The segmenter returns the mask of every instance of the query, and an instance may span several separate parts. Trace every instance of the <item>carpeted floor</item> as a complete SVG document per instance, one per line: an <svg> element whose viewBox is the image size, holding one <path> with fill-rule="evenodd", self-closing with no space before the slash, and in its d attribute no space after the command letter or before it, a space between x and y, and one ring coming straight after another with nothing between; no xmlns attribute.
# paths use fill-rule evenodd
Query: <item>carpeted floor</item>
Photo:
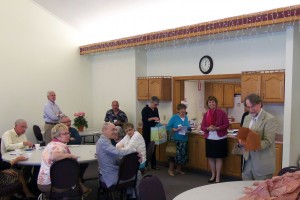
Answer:
<svg viewBox="0 0 300 200"><path fill-rule="evenodd" d="M210 178L210 174L206 173L201 173L193 171L185 171L188 173L185 175L180 175L178 174L173 177L169 176L167 171L167 167L165 166L159 166L161 170L152 170L146 173L149 174L154 175L158 177L162 182L164 187L167 199L167 200L171 200L175 197L181 193L190 189L208 184L208 179ZM85 182L85 186L86 185L94 190L88 195L88 197L84 199L92 200L97 199L98 180L90 180ZM233 179L229 177L222 177L222 181L226 182L224 181L239 180L237 179Z"/></svg>

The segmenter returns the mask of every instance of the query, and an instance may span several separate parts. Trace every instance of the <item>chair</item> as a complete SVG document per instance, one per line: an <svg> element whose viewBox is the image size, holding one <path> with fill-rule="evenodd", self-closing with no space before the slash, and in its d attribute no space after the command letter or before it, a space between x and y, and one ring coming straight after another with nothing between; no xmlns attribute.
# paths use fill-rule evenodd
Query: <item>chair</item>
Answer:
<svg viewBox="0 0 300 200"><path fill-rule="evenodd" d="M3 186L0 186L0 197L8 197L14 194L20 192L18 191L22 191L22 184L19 182L17 182L15 183ZM0 162L2 162L2 155L0 150ZM1 146L2 138L0 138L0 148L1 150Z"/></svg>
<svg viewBox="0 0 300 200"><path fill-rule="evenodd" d="M281 176L288 172L292 173L300 170L300 168L296 166L291 166L283 168L279 171L278 176Z"/></svg>
<svg viewBox="0 0 300 200"><path fill-rule="evenodd" d="M146 162L147 162L146 166L148 166L148 162L151 162L151 160L155 147L155 143L156 142L152 141L148 144L148 146L146 150ZM142 172L140 173L144 174L146 173L146 169L144 168L139 170Z"/></svg>
<svg viewBox="0 0 300 200"><path fill-rule="evenodd" d="M46 145L43 139L43 135L42 135L40 127L36 125L33 125L33 131L35 136L37 140L37 143L41 145L39 146L44 146Z"/></svg>
<svg viewBox="0 0 300 200"><path fill-rule="evenodd" d="M140 200L166 200L166 196L165 193L164 188L160 180L155 176L149 175L145 175L138 186L139 195L138 198Z"/></svg>
<svg viewBox="0 0 300 200"><path fill-rule="evenodd" d="M46 195L49 196L49 199L81 199L82 195L82 192L79 184L80 178L80 169L79 164L76 160L68 158L61 160L53 163L50 168L51 189L49 194ZM53 191L56 189L63 190L63 192L59 192Z"/></svg>
<svg viewBox="0 0 300 200"><path fill-rule="evenodd" d="M98 192L98 198L96 199L100 199L100 195L101 189L103 189L106 195L108 192L109 199L113 199L112 196L112 192L115 191L121 191L121 199L122 199L124 192L127 188L133 188L136 196L137 196L136 186L137 182L137 177L139 166L139 160L138 153L135 152L124 156L121 160L120 163L118 175L118 180L116 184L111 186L108 188L104 182L102 182L99 178L100 187L99 185Z"/></svg>

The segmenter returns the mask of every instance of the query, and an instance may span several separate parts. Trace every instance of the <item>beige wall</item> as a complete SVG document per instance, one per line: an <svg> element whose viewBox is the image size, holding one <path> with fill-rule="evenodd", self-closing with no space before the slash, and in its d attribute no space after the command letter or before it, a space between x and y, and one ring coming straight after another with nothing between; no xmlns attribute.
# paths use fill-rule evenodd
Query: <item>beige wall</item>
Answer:
<svg viewBox="0 0 300 200"><path fill-rule="evenodd" d="M46 92L49 90L55 90L57 94L57 102L61 109L72 118L75 111L83 111L87 112L87 118L91 118L91 82L91 72L88 59L79 55L78 47L76 37L77 32L73 29L29 0L2 0L0 8L0 22L1 26L0 37L0 66L1 70L0 77L0 89L2 97L0 108L0 137L5 130L13 128L14 123L17 118L24 118L28 123L27 136L33 140L32 124L43 126L43 106L46 101Z"/></svg>

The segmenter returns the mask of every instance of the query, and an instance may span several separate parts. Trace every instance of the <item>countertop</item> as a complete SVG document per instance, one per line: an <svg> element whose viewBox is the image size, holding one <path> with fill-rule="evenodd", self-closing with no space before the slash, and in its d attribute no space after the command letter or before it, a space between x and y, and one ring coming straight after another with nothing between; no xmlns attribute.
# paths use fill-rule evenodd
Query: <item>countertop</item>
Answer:
<svg viewBox="0 0 300 200"><path fill-rule="evenodd" d="M275 144L276 143L282 144L283 142L283 135L281 134L276 134L275 140ZM193 130L191 132L192 134L196 134L202 136L204 135L203 132L198 129ZM235 139L236 137L236 135L230 134L227 135L228 137L229 138Z"/></svg>

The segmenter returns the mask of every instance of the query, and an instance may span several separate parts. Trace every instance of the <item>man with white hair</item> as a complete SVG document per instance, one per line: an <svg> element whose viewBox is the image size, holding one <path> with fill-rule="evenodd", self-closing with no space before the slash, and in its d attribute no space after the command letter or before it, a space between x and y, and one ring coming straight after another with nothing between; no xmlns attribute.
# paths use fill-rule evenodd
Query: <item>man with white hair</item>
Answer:
<svg viewBox="0 0 300 200"><path fill-rule="evenodd" d="M19 149L27 147L32 147L33 145L33 143L29 141L28 140L25 134L24 134L27 128L27 123L26 121L22 119L19 119L15 121L15 127L12 129L5 132L2 137L1 152L4 153L8 151L12 151L16 149Z"/></svg>
<svg viewBox="0 0 300 200"><path fill-rule="evenodd" d="M99 172L101 181L105 183L107 187L109 187L117 183L119 167L118 162L122 156L135 152L134 150L130 149L119 149L112 145L111 141L114 137L114 133L116 129L115 125L109 122L105 122L102 129L102 133L101 136L97 142L96 146L96 150L99 167Z"/></svg>
<svg viewBox="0 0 300 200"><path fill-rule="evenodd" d="M55 92L53 91L48 91L47 94L48 101L47 102L44 106L43 113L43 117L45 122L44 129L45 133L44 134L44 140L46 143L47 144L52 140L51 135L51 131L54 126L59 123L60 116L61 117L65 115L63 113L57 104L55 104L56 96Z"/></svg>

